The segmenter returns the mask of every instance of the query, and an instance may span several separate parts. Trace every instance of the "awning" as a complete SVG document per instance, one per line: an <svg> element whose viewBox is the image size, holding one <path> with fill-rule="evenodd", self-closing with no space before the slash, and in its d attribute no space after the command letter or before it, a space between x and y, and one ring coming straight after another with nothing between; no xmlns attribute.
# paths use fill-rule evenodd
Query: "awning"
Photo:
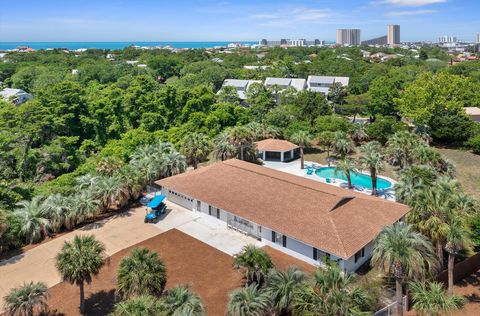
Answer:
<svg viewBox="0 0 480 316"><path fill-rule="evenodd" d="M158 207L163 201L166 197L163 195L157 195L159 196L155 196L147 205L147 207L154 208Z"/></svg>

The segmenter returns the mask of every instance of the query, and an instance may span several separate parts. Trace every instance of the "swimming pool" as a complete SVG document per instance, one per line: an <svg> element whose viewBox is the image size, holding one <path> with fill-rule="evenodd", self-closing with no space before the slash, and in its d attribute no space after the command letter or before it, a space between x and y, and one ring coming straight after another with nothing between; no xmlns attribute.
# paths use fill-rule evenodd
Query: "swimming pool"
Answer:
<svg viewBox="0 0 480 316"><path fill-rule="evenodd" d="M335 167L322 167L315 170L315 174L323 178L334 178L342 180L347 181L347 178L344 172L339 171L335 171ZM351 172L351 179L352 185L355 185L363 187L367 189L372 189L372 184L370 176L366 174L357 172ZM385 189L389 188L393 186L391 182L383 178L377 177L377 189Z"/></svg>

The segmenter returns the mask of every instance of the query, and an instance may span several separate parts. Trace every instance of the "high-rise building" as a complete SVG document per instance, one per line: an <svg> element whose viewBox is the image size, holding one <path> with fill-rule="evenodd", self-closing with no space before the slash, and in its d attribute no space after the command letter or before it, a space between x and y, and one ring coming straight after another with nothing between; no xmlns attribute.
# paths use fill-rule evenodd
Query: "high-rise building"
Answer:
<svg viewBox="0 0 480 316"><path fill-rule="evenodd" d="M439 37L439 43L455 43L457 42L457 38L453 36L444 35L444 36Z"/></svg>
<svg viewBox="0 0 480 316"><path fill-rule="evenodd" d="M480 43L480 33L477 33L476 36L476 43Z"/></svg>
<svg viewBox="0 0 480 316"><path fill-rule="evenodd" d="M391 46L397 45L400 44L400 25L388 25L387 30L387 44Z"/></svg>
<svg viewBox="0 0 480 316"><path fill-rule="evenodd" d="M361 32L360 29L337 29L336 32L336 43L340 45L360 45L361 42L360 35Z"/></svg>

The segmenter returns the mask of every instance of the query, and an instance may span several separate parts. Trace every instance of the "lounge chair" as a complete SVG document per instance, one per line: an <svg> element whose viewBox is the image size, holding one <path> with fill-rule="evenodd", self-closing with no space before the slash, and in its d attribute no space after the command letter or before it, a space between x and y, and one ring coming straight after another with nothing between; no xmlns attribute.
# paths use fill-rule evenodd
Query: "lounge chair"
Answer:
<svg viewBox="0 0 480 316"><path fill-rule="evenodd" d="M307 169L307 175L312 175L313 173L313 168L309 167Z"/></svg>

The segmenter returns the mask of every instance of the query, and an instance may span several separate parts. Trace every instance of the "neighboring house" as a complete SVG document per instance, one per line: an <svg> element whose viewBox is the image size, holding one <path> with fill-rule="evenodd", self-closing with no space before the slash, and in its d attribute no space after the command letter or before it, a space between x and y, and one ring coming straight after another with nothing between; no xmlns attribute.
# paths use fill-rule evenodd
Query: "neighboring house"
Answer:
<svg viewBox="0 0 480 316"><path fill-rule="evenodd" d="M285 90L289 87L294 87L297 91L301 91L305 89L306 85L306 81L305 79L295 78L277 78L267 77L264 84L266 88L270 88L274 86L279 86L281 90Z"/></svg>
<svg viewBox="0 0 480 316"><path fill-rule="evenodd" d="M326 95L328 94L330 88L336 83L341 83L344 87L348 86L349 82L349 77L324 76L308 76L307 81L307 90L322 93Z"/></svg>
<svg viewBox="0 0 480 316"><path fill-rule="evenodd" d="M216 57L214 58L212 58L211 61L217 63L222 63L224 62L223 59Z"/></svg>
<svg viewBox="0 0 480 316"><path fill-rule="evenodd" d="M258 153L258 157L265 161L278 161L285 162L293 160L299 158L300 154L299 146L288 141L284 140L270 138L256 142L256 146Z"/></svg>
<svg viewBox="0 0 480 316"><path fill-rule="evenodd" d="M384 227L403 220L410 209L405 205L341 188L239 160L233 159L213 164L196 170L156 181L168 200L194 212L212 217L211 221L223 221L225 226L242 232L262 241L266 244L312 264L321 264L328 258L337 262L343 271L355 271L371 257L374 240Z"/></svg>
<svg viewBox="0 0 480 316"><path fill-rule="evenodd" d="M263 83L259 80L250 80L230 79L226 79L223 83L222 87L231 86L235 88L237 92L237 94L240 100L244 100L247 98L246 93L251 84L256 83Z"/></svg>
<svg viewBox="0 0 480 316"><path fill-rule="evenodd" d="M476 122L480 122L480 107L465 107L465 112L472 120Z"/></svg>
<svg viewBox="0 0 480 316"><path fill-rule="evenodd" d="M6 88L1 91L0 90L0 95L4 100L12 102L16 105L20 105L33 98L34 97L30 94L20 89Z"/></svg>

